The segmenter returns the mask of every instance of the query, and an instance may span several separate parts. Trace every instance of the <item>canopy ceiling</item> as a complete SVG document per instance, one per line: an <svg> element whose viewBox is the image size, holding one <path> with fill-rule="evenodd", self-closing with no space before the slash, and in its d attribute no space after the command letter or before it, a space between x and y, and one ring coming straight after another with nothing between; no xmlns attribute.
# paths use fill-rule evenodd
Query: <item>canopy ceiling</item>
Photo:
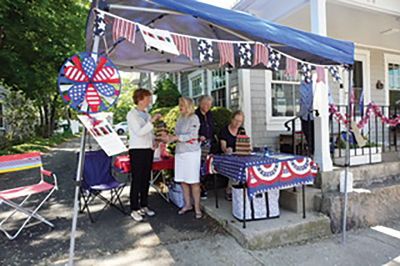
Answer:
<svg viewBox="0 0 400 266"><path fill-rule="evenodd" d="M108 6L110 13L138 23L158 29L167 30L171 32L188 35L195 37L237 41L253 41L267 44L279 51L301 60L315 64L328 65L354 64L354 46L353 42L341 41L305 32L270 22L239 11L225 9L192 0L153 0L149 1L143 0L107 0L99 3L93 2L92 8L105 2ZM214 44L214 57L216 61L212 64L200 63L197 50L196 42L192 42L192 47L194 58L191 62L185 55L178 56L167 54L161 54L156 51L145 51L145 43L138 29L136 33L136 42L133 44L124 40L113 47L112 36L112 25L107 25L106 32L106 44L101 40L99 51L111 50L109 57L122 71L144 71L169 72L191 70L201 67L217 67L219 55L218 50ZM91 52L93 39L92 32L94 15L91 11L87 26L87 50ZM120 7L132 7L135 9L124 9ZM145 11L141 8L153 9ZM154 13L154 9L160 10Z"/></svg>

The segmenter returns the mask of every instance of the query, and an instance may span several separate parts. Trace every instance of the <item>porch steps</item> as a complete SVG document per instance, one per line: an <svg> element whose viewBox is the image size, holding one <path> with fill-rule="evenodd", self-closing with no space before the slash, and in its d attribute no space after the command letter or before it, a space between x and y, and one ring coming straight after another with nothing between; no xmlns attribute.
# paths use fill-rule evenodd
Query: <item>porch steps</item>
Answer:
<svg viewBox="0 0 400 266"><path fill-rule="evenodd" d="M302 213L303 209L302 196L302 189L303 188L299 187L294 190L293 188L282 190L280 192L279 205L284 209L298 213ZM305 186L305 208L307 212L314 211L320 211L321 199L321 190L310 186Z"/></svg>
<svg viewBox="0 0 400 266"><path fill-rule="evenodd" d="M264 249L297 243L331 235L330 222L329 218L321 213L311 212L307 212L307 216L304 220L301 214L285 210L281 208L280 218L274 219L254 221L250 221L246 223L246 229L242 228L242 222L238 221L232 216L231 203L220 196L219 203L219 208L215 208L215 199L212 191L210 191L208 199L201 202L205 212L212 218L221 224L224 229L230 234L244 247L250 249ZM219 195L224 195L220 191Z"/></svg>

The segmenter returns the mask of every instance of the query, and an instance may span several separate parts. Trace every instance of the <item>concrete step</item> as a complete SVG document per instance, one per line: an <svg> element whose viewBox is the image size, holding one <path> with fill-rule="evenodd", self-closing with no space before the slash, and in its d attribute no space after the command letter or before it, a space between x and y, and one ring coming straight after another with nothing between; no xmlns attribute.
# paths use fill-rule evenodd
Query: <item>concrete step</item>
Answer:
<svg viewBox="0 0 400 266"><path fill-rule="evenodd" d="M289 189L281 190L280 193L279 203L281 208L298 213L302 213L303 208L302 193L302 188L298 187L295 191L293 188ZM320 194L321 196L321 190L313 187L307 186L305 188L305 205L306 211L320 211L321 199Z"/></svg>
<svg viewBox="0 0 400 266"><path fill-rule="evenodd" d="M330 221L328 217L320 213L312 212L307 212L307 216L304 220L301 214L281 209L280 218L246 222L246 228L242 228L242 222L235 219L232 215L232 211L231 202L226 201L221 195L219 201L219 208L215 207L214 193L210 190L208 199L201 202L205 212L212 218L222 225L225 230L230 234L244 247L250 249L263 249L301 242L331 235L330 225Z"/></svg>

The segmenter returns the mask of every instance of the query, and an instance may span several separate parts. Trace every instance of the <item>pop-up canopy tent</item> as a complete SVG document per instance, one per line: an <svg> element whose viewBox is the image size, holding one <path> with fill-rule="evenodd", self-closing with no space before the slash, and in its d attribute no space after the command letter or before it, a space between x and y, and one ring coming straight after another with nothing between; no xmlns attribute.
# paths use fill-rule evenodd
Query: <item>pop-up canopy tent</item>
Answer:
<svg viewBox="0 0 400 266"><path fill-rule="evenodd" d="M354 44L350 42L337 40L298 30L273 23L269 21L257 18L246 13L221 8L191 0L153 0L149 1L139 0L124 0L120 1L110 0L105 2L93 3L93 7L103 7L112 14L143 25L180 34L192 36L199 38L207 38L216 40L249 41L266 44L287 55L309 63L325 65L352 65L354 60ZM117 43L113 43L111 25L106 29L105 38L106 42L100 42L99 52L110 52L109 57L122 71L151 71L170 72L194 69L208 64L201 64L195 51L193 61L182 55L176 56L169 54L161 54L155 51L146 51L144 40L138 29L135 39L135 43L124 41ZM88 51L92 50L94 11L89 16L87 31L87 47ZM214 58L220 58L215 48ZM197 50L192 42L193 51Z"/></svg>
<svg viewBox="0 0 400 266"><path fill-rule="evenodd" d="M198 39L206 39L215 43L222 42L229 42L233 44L238 44L242 42L255 43L268 46L269 51L275 51L285 56L310 65L319 66L326 66L341 65L350 67L354 61L354 44L301 31L260 19L245 13L221 8L191 0L98 0L92 2L92 8L87 21L87 51L105 55L122 71L140 71L171 72L198 69L199 67L216 68L220 59L219 49L213 49L212 61L201 61L198 49ZM153 29L165 30L176 35L189 38L189 45L192 51L192 59L183 54L174 54L147 49L148 45L140 32L144 25ZM75 197L75 210L71 233L70 264L73 264L76 221L77 197ZM77 180L80 180L83 164L83 155L85 148L85 131L81 143L81 153L77 171ZM234 67L257 68L265 68L269 66L263 64L242 66L236 62ZM122 27L114 27L116 19L129 24ZM347 142L346 162L349 162L349 151ZM347 193L345 193L345 211L347 199ZM237 46L233 54L237 54ZM118 34L119 38L114 37Z"/></svg>

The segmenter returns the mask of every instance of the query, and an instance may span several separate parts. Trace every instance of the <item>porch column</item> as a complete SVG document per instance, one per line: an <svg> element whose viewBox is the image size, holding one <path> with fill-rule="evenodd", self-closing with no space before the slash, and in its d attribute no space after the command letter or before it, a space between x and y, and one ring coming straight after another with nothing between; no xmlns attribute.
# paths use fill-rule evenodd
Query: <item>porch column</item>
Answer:
<svg viewBox="0 0 400 266"><path fill-rule="evenodd" d="M318 97L314 97L314 101L318 99L319 112L319 116L315 118L314 125L315 123L314 133L315 137L314 144L315 149L314 154L315 161L317 162L322 172L331 171L333 170L332 161L330 156L329 143L329 114L328 109L329 105L328 96L328 89L326 86L325 90L319 90ZM310 0L311 20L311 32L324 36L326 36L327 31L326 18L326 0ZM327 75L326 71L324 75ZM326 76L326 81L328 80Z"/></svg>
<svg viewBox="0 0 400 266"><path fill-rule="evenodd" d="M246 131L246 134L252 138L252 121L251 102L250 81L250 75L251 73L249 69L239 69L238 71L239 91L239 95L240 99L239 103L239 107L243 112L245 116L244 123L244 127Z"/></svg>

